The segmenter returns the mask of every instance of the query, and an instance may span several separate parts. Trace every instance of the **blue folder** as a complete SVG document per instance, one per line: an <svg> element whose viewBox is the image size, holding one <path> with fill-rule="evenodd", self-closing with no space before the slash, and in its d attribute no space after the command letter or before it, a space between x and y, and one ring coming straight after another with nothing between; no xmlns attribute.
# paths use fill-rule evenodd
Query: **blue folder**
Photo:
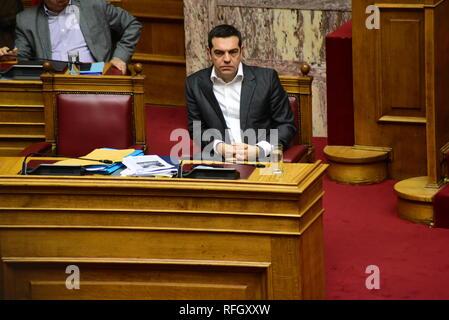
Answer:
<svg viewBox="0 0 449 320"><path fill-rule="evenodd" d="M92 63L90 69L86 70L80 70L80 75L101 75L103 72L104 66L104 62L95 62L97 63Z"/></svg>

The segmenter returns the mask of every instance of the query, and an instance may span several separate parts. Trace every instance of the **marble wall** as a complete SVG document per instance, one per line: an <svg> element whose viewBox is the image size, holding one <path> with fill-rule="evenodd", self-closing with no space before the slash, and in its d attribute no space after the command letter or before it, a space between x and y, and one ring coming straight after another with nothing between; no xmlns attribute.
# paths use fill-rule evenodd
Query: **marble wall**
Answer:
<svg viewBox="0 0 449 320"><path fill-rule="evenodd" d="M313 86L313 135L319 137L327 136L326 87L325 36L351 18L351 0L184 0L184 7L186 38L186 50L187 72L189 74L210 65L206 51L208 31L214 26L222 23L233 24L241 31L245 48L244 55L246 64L275 68L280 74L289 75L300 75L299 66L303 61L309 63L312 67L311 75L314 77Z"/></svg>

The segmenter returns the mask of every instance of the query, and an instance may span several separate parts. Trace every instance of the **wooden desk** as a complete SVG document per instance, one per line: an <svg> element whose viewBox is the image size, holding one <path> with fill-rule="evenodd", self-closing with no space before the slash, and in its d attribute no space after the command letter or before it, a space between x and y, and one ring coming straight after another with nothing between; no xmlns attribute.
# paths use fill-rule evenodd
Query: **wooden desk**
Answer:
<svg viewBox="0 0 449 320"><path fill-rule="evenodd" d="M0 80L0 156L12 156L17 155L27 146L40 141L45 141L45 131L44 108L42 92L42 81L38 80Z"/></svg>
<svg viewBox="0 0 449 320"><path fill-rule="evenodd" d="M202 180L184 179L120 178L97 176L71 177L16 176L23 158L0 158L0 297L9 299L324 299L324 271L322 213L322 176L328 166L319 162L312 164L286 164L283 175L261 175L257 168L247 180ZM68 290L65 285L68 276L65 272L67 265L77 265L80 271L80 290Z"/></svg>

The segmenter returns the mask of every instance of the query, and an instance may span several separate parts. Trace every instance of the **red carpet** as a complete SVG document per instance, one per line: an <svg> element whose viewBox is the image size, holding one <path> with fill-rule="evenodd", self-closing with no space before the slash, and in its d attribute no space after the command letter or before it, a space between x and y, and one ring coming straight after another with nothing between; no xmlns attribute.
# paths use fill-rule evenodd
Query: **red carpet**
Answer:
<svg viewBox="0 0 449 320"><path fill-rule="evenodd" d="M447 251L449 240L449 230L432 228L400 219L396 213L396 197L392 188L396 181L388 180L380 184L357 186L338 184L325 178L324 183L325 196L324 201L324 228L326 275L326 298L332 300L345 299L449 299L449 255ZM380 289L367 290L365 282L370 275L364 272L369 265L378 265L380 272ZM317 159L322 159L321 148L327 144L324 138L314 138Z"/></svg>

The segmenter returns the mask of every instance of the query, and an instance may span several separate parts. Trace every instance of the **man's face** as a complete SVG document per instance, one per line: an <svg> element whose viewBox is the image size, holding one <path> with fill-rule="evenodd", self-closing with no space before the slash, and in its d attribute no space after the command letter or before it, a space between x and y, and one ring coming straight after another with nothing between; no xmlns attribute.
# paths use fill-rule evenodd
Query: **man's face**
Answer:
<svg viewBox="0 0 449 320"><path fill-rule="evenodd" d="M234 36L224 38L212 38L212 48L209 49L209 53L217 74L220 78L227 82L231 81L237 73L239 65L241 61L243 47L239 47L239 42L238 37Z"/></svg>
<svg viewBox="0 0 449 320"><path fill-rule="evenodd" d="M70 0L44 0L44 2L48 9L56 13L58 13L62 11L68 5L69 1Z"/></svg>

